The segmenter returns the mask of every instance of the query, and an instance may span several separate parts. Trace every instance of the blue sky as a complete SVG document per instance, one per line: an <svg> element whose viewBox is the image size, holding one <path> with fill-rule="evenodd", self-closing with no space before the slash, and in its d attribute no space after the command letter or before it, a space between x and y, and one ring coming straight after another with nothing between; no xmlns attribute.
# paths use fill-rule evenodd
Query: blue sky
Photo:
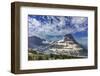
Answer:
<svg viewBox="0 0 100 76"><path fill-rule="evenodd" d="M70 16L58 16L42 15L28 15L28 35L29 37L34 36L40 37L40 38L48 40L53 40L55 41L63 38L64 35L68 34L72 34L77 41L82 44L86 46L87 46L87 42L88 32L87 33L88 29L88 18L86 17Z"/></svg>

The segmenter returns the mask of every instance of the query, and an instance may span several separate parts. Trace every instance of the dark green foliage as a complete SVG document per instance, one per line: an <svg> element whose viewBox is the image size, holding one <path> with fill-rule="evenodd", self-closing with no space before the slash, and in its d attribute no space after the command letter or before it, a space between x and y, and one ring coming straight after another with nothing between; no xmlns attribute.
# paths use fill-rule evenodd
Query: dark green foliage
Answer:
<svg viewBox="0 0 100 76"><path fill-rule="evenodd" d="M30 55L28 55L28 60L33 60L32 56Z"/></svg>
<svg viewBox="0 0 100 76"><path fill-rule="evenodd" d="M36 54L38 53L34 50L29 50L30 53Z"/></svg>
<svg viewBox="0 0 100 76"><path fill-rule="evenodd" d="M32 51L29 51L28 58L28 60L50 60L63 59L75 59L79 57L76 57L64 55L51 54L49 54L39 53L34 50L30 50Z"/></svg>

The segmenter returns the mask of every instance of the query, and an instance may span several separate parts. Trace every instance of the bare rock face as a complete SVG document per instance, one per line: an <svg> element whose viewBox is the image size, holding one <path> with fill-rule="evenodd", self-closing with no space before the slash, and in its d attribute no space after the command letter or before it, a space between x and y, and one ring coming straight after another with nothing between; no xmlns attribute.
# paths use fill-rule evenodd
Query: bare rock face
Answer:
<svg viewBox="0 0 100 76"><path fill-rule="evenodd" d="M37 49L37 51L47 54L51 54L64 55L73 56L77 57L88 56L85 54L88 54L84 52L85 49L77 42L71 34L67 34L62 38L64 39L56 41L50 42L47 43L46 41L46 44L42 42L46 40L42 39L41 39L37 37L33 37L29 38L30 44L29 42L29 47L34 48L32 49Z"/></svg>
<svg viewBox="0 0 100 76"><path fill-rule="evenodd" d="M66 34L64 37L64 41L74 41L72 42L77 43L73 36L70 34Z"/></svg>
<svg viewBox="0 0 100 76"><path fill-rule="evenodd" d="M50 48L49 47L49 51L51 51L55 54L62 54L72 56L79 56L80 52L80 50L84 49L80 47L76 42L71 34L67 34L69 35L65 35L63 40L60 40L52 44L54 45Z"/></svg>
<svg viewBox="0 0 100 76"><path fill-rule="evenodd" d="M66 34L64 37L64 41L67 41L74 40L73 36L70 34Z"/></svg>

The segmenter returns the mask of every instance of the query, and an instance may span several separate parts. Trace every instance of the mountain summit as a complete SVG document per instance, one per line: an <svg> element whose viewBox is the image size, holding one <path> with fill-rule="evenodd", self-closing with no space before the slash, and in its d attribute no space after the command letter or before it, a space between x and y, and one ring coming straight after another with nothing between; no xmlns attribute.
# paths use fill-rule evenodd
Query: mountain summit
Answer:
<svg viewBox="0 0 100 76"><path fill-rule="evenodd" d="M65 36L64 34L64 41L71 41L69 40L75 41L74 37L70 34L66 34Z"/></svg>

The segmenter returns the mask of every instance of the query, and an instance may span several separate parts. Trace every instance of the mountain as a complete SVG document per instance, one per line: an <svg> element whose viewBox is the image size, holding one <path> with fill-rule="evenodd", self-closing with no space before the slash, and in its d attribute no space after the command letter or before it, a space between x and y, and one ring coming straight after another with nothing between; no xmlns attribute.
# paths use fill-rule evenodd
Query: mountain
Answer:
<svg viewBox="0 0 100 76"><path fill-rule="evenodd" d="M49 45L48 50L44 51L44 52L48 54L52 53L55 54L59 54L60 56L60 54L72 56L79 56L80 57L87 56L87 50L80 44L79 44L71 34L66 34L65 36L64 34L64 39L60 40L54 42Z"/></svg>
<svg viewBox="0 0 100 76"><path fill-rule="evenodd" d="M28 47L33 49L37 49L38 52L41 52L47 54L52 54L50 53L55 54L61 54L75 56L87 56L87 50L85 49L84 48L81 44L79 44L71 34L66 34L65 36L64 34L64 39L56 41L54 41L50 42L44 39L38 38L40 37L33 36L28 38Z"/></svg>
<svg viewBox="0 0 100 76"><path fill-rule="evenodd" d="M28 37L28 48L37 49L38 52L42 52L45 51L45 46L46 48L49 44L49 42L47 40L39 38L40 37L34 36L30 36L32 37ZM48 43L47 44L47 42L48 42ZM47 48L46 49L47 51Z"/></svg>
<svg viewBox="0 0 100 76"><path fill-rule="evenodd" d="M76 41L72 35L71 34L68 34L64 35L64 41L74 41L76 44Z"/></svg>
<svg viewBox="0 0 100 76"><path fill-rule="evenodd" d="M42 39L36 36L31 36L33 37L28 37L28 48L35 48L35 46L38 46L43 45L42 42L43 41L45 40L43 39Z"/></svg>
<svg viewBox="0 0 100 76"><path fill-rule="evenodd" d="M64 38L66 42L66 40L72 41L80 47L83 48L83 51L81 51L81 54L85 54L86 55L87 54L87 50L86 47L85 47L81 44L77 42L73 36L74 35L68 34L67 33L64 37L66 38Z"/></svg>

